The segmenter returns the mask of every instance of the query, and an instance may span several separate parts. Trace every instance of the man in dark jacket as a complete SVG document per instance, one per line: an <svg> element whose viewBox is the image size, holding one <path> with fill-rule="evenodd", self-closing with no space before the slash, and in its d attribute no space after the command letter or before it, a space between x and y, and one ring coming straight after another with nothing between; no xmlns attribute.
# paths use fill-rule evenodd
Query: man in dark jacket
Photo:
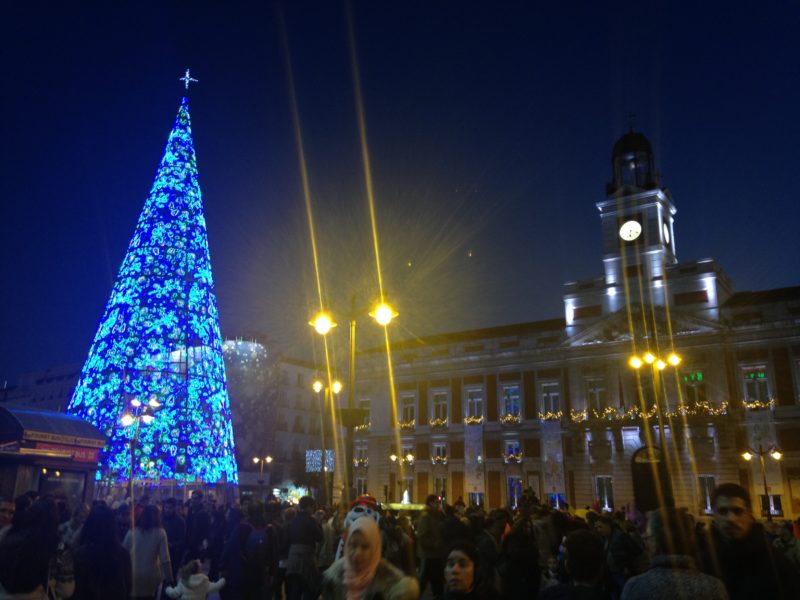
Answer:
<svg viewBox="0 0 800 600"><path fill-rule="evenodd" d="M442 535L443 517L438 496L431 494L426 498L426 508L419 517L417 524L417 555L420 559L420 573L419 580L420 592L424 593L426 585L430 582L432 594L434 599L440 598L443 592L444 580L444 555L445 549Z"/></svg>
<svg viewBox="0 0 800 600"><path fill-rule="evenodd" d="M703 570L723 581L732 600L758 598L774 600L787 600L800 598L800 573L770 544L763 527L754 520L749 493L738 484L726 483L717 487L712 496L714 519L712 526L702 542L700 556Z"/></svg>
<svg viewBox="0 0 800 600"><path fill-rule="evenodd" d="M166 531L169 549L170 557L174 557L172 565L173 569L173 578L182 564L181 560L183 556L186 527L185 519L181 515L177 513L177 502L175 498L169 498L163 503L162 526Z"/></svg>
<svg viewBox="0 0 800 600"><path fill-rule="evenodd" d="M197 559L202 560L206 558L211 530L211 517L205 505L202 491L198 490L194 490L191 495L189 511L186 521L186 540L184 558L181 562L184 564L190 560Z"/></svg>
<svg viewBox="0 0 800 600"><path fill-rule="evenodd" d="M316 593L318 574L316 563L316 545L322 542L323 536L321 525L312 517L316 503L311 496L305 496L300 499L297 515L287 527L287 539L289 550L286 566L286 576L287 598L291 600L309 599L317 597Z"/></svg>
<svg viewBox="0 0 800 600"><path fill-rule="evenodd" d="M603 578L605 567L605 541L598 533L588 530L575 530L567 536L565 542L565 567L571 582L556 585L542 590L539 596L539 600L610 600L611 597L603 584Z"/></svg>

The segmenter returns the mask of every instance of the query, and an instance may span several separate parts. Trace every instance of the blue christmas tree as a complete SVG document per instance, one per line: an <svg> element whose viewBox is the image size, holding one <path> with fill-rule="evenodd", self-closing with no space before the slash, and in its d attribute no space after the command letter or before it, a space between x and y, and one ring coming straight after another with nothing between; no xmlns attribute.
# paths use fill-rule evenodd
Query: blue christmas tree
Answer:
<svg viewBox="0 0 800 600"><path fill-rule="evenodd" d="M131 440L138 428L133 475L135 480L172 480L179 483L237 481L234 444L219 322L187 100L183 98L153 185L140 217L68 409L72 413L94 424L110 438L100 457L101 476L114 483L128 480L131 469ZM122 416L149 404L159 406L153 418L138 419L135 425L124 426Z"/></svg>

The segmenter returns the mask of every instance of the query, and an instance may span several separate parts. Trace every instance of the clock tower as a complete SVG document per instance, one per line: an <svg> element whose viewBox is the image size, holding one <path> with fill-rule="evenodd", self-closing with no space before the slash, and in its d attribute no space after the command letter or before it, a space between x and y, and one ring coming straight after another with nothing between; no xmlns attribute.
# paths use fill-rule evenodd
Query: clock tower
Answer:
<svg viewBox="0 0 800 600"><path fill-rule="evenodd" d="M601 216L603 240L603 257L606 284L610 286L623 285L625 277L639 281L658 281L662 279L666 267L677 263L673 231L675 208L668 190L662 186L655 168L655 158L650 143L644 135L631 130L616 141L612 153L612 181L607 185L606 199L596 204Z"/></svg>
<svg viewBox="0 0 800 600"><path fill-rule="evenodd" d="M677 262L674 223L676 211L670 192L661 185L651 144L643 134L631 130L616 141L612 151L612 181L606 185L606 198L596 204L601 218L603 276L588 280L565 283L564 305L568 334L575 334L593 323L619 311L627 304L635 304L642 310L648 305L670 308L679 312L688 312L711 321L719 319L719 308L730 295L730 283L716 262L710 259L681 263Z"/></svg>

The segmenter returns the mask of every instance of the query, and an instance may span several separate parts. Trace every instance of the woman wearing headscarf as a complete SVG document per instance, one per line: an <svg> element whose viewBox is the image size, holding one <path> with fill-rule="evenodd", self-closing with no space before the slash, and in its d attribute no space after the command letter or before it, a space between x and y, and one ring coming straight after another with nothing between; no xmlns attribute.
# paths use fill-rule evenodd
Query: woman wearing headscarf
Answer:
<svg viewBox="0 0 800 600"><path fill-rule="evenodd" d="M416 600L419 596L419 587L416 579L406 576L398 569L382 558L381 535L376 521L369 517L361 517L352 522L348 530L343 557L332 564L323 576L321 594L322 600L371 600L379 598L383 600Z"/></svg>

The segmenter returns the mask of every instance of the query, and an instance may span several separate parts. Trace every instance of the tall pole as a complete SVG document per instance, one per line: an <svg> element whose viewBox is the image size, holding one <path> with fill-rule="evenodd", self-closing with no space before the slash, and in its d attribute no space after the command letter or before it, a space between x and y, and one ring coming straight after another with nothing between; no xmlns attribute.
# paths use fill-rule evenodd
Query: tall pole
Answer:
<svg viewBox="0 0 800 600"><path fill-rule="evenodd" d="M765 452L760 444L759 446L758 453L759 457L764 491L764 497L766 501L767 520L770 522L772 521L772 517L769 496L766 474L765 457L764 459Z"/></svg>
<svg viewBox="0 0 800 600"><path fill-rule="evenodd" d="M350 346L349 365L348 409L351 411L355 408L355 366L356 344L356 317L355 296L352 296L351 303L349 342ZM353 438L354 424L351 418L347 423L346 466L345 470L346 474L346 501L351 501L355 498L354 479L354 436Z"/></svg>
<svg viewBox="0 0 800 600"><path fill-rule="evenodd" d="M264 471L264 465L265 461L263 457L261 457L260 462L260 472L259 485L260 499L263 503L264 495L264 479L263 475Z"/></svg>
<svg viewBox="0 0 800 600"><path fill-rule="evenodd" d="M323 392L319 396L320 404L321 442L322 448L321 459L322 457L321 471L323 498L325 506L329 505L331 501L328 494L327 475L327 457L325 423L327 401L329 396L329 389L325 388Z"/></svg>

